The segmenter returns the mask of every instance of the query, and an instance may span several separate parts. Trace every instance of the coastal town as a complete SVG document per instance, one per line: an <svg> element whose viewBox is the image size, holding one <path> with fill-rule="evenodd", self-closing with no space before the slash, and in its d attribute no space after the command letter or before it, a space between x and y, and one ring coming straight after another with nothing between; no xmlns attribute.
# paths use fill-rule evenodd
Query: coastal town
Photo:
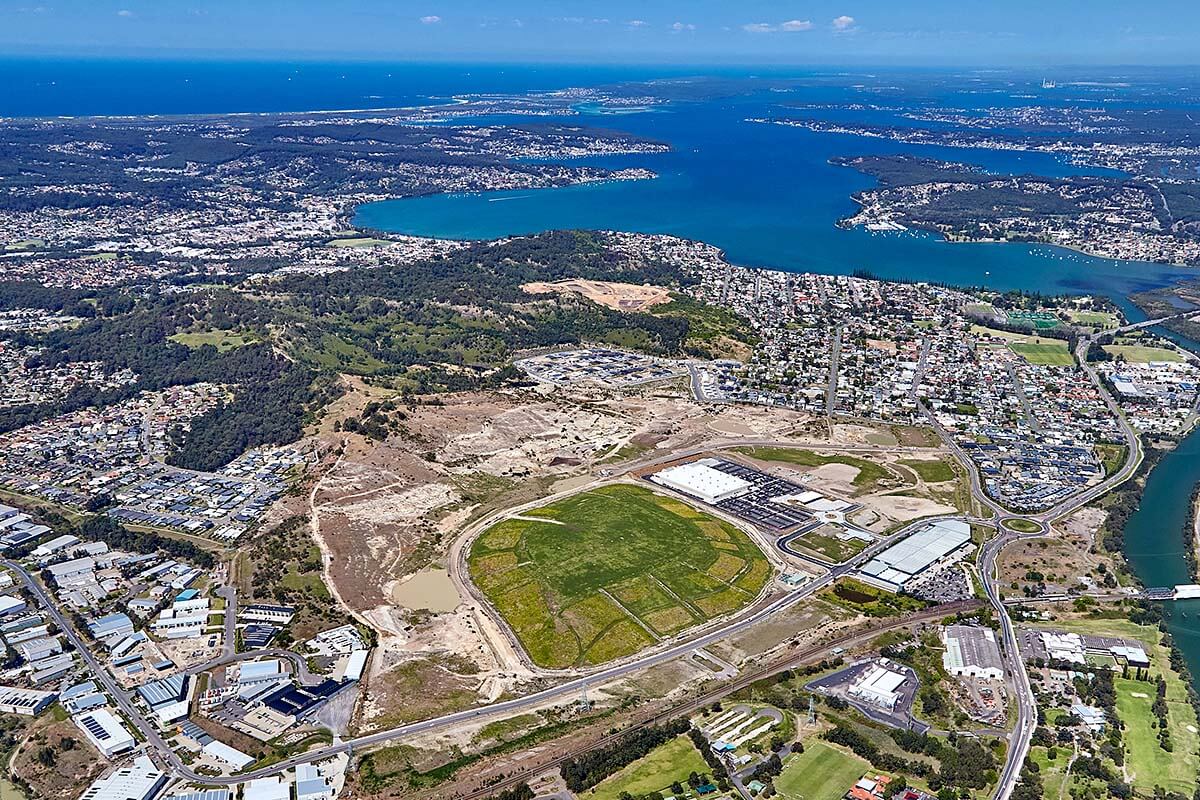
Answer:
<svg viewBox="0 0 1200 800"><path fill-rule="evenodd" d="M1184 174L1198 157L1180 115L1020 108L852 103L830 107L956 129L912 132L744 111L790 109L802 81L770 77L675 79L513 93L458 93L410 108L268 114L6 119L6 171L0 177L0 643L0 793L86 800L758 800L1188 799L1200 774L1200 699L1173 627L1200 591L1195 574L1196 509L1164 536L1189 573L1142 581L1122 540L1156 463L1181 453L1200 420L1200 350L1185 333L1200 311L1184 294L1148 302L1081 282L1042 292L903 279L748 266L700 238L613 230L560 230L477 239L395 233L364 219L408 198L485 194L500 207L561 187L674 190L701 149L590 122L639 114L630 131L713 102L738 130L823 136L822 169L875 184L855 193L857 214L821 221L833 236L888 239L927 229L954 240L1043 242L1118 259L1200 264ZM909 154L863 156L836 143L850 135L892 143L1038 153L1130 175L1016 176ZM1061 147L1006 132L1061 133Z"/></svg>

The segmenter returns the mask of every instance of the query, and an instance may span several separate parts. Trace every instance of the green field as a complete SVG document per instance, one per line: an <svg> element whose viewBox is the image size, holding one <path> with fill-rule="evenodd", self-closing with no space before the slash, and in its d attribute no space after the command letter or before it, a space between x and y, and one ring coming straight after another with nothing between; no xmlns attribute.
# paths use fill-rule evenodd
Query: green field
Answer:
<svg viewBox="0 0 1200 800"><path fill-rule="evenodd" d="M1158 784L1169 790L1189 795L1195 790L1200 762L1197 752L1200 736L1187 727L1195 725L1195 714L1187 702L1168 699L1167 719L1173 751L1168 753L1159 746L1157 738L1156 718L1151 709L1156 690L1155 683L1115 677L1114 683L1117 694L1117 712L1125 727L1124 734L1127 767L1132 774L1132 783L1139 788L1150 790Z"/></svg>
<svg viewBox="0 0 1200 800"><path fill-rule="evenodd" d="M1129 363L1148 363L1153 361L1172 362L1179 362L1184 359L1179 353L1171 349L1134 345L1106 345L1102 348L1115 358L1119 356Z"/></svg>
<svg viewBox="0 0 1200 800"><path fill-rule="evenodd" d="M336 239L327 243L327 246L335 248L365 248L392 245L392 241L370 237L356 237L349 238Z"/></svg>
<svg viewBox="0 0 1200 800"><path fill-rule="evenodd" d="M1074 360L1065 341L1051 340L1041 340L1032 342L1009 342L1009 348L1030 363L1035 364L1055 366L1069 366L1073 364Z"/></svg>
<svg viewBox="0 0 1200 800"><path fill-rule="evenodd" d="M658 748L603 781L584 797L596 800L618 800L622 792L627 792L635 797L657 791L670 795L669 787L677 780L686 787L688 776L693 772L701 774L712 773L710 769L688 737L680 736Z"/></svg>
<svg viewBox="0 0 1200 800"><path fill-rule="evenodd" d="M538 665L553 668L602 663L637 652L655 640L740 609L752 601L770 578L771 568L762 551L739 529L678 501L637 486L614 485L578 494L491 526L472 546L468 559L471 578L501 614Z"/></svg>
<svg viewBox="0 0 1200 800"><path fill-rule="evenodd" d="M194 349L206 345L212 345L221 353L238 347L260 341L259 337L251 332L244 332L220 330L211 330L196 332L180 332L170 335L170 340Z"/></svg>
<svg viewBox="0 0 1200 800"><path fill-rule="evenodd" d="M865 490L871 488L881 479L889 477L890 473L882 466L873 462L847 455L822 455L806 449L779 447L738 447L735 451L759 460L780 462L813 467L836 463L856 467L859 471L853 480L853 484Z"/></svg>
<svg viewBox="0 0 1200 800"><path fill-rule="evenodd" d="M1040 526L1034 522L1025 519L1017 518L1003 520L1002 524L1006 529L1022 533L1035 533L1041 530Z"/></svg>
<svg viewBox="0 0 1200 800"><path fill-rule="evenodd" d="M839 800L871 767L865 761L841 751L823 742L811 740L805 744L805 752L789 759L782 772L774 782L780 796L786 800Z"/></svg>
<svg viewBox="0 0 1200 800"><path fill-rule="evenodd" d="M1072 322L1082 325L1090 326L1102 329L1116 328L1120 323L1116 315L1108 312L1082 311L1070 311L1069 315Z"/></svg>
<svg viewBox="0 0 1200 800"><path fill-rule="evenodd" d="M842 563L863 550L869 543L857 538L852 538L844 541L835 537L812 532L792 541L792 545L798 545L819 555L834 563Z"/></svg>
<svg viewBox="0 0 1200 800"><path fill-rule="evenodd" d="M919 475L922 480L929 483L950 481L955 479L956 475L951 465L941 459L927 460L913 460L901 460L899 463L912 469Z"/></svg>

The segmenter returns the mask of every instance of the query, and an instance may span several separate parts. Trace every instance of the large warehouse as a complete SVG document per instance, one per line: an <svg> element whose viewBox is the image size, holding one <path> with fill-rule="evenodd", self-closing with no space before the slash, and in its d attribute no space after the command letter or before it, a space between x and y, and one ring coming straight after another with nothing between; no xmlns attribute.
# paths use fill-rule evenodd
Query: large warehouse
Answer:
<svg viewBox="0 0 1200 800"><path fill-rule="evenodd" d="M943 628L942 637L945 648L943 655L943 665L947 672L958 677L971 677L994 680L1000 680L1003 676L1003 666L1000 652L994 632L990 628L973 626L951 625Z"/></svg>
<svg viewBox="0 0 1200 800"><path fill-rule="evenodd" d="M649 477L652 482L675 490L713 505L746 493L753 488L753 484L739 477L714 468L717 459L704 459L697 461L670 467Z"/></svg>
<svg viewBox="0 0 1200 800"><path fill-rule="evenodd" d="M869 583L897 592L914 578L947 559L960 556L967 550L971 540L971 529L968 523L957 520L941 520L930 524L883 551L862 567L860 571Z"/></svg>
<svg viewBox="0 0 1200 800"><path fill-rule="evenodd" d="M849 689L849 694L853 697L869 704L892 712L902 695L899 690L907 678L905 674L888 668L885 662L872 664Z"/></svg>

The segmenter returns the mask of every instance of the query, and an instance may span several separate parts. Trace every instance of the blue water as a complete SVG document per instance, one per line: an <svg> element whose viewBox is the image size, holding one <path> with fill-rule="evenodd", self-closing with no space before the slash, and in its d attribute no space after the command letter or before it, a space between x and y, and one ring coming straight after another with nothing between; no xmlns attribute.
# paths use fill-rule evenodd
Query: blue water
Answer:
<svg viewBox="0 0 1200 800"><path fill-rule="evenodd" d="M670 154L591 160L607 166L644 166L660 174L656 180L491 195L441 196L377 203L358 209L357 224L411 234L470 239L565 228L602 228L674 234L719 245L736 264L841 274L864 269L881 277L1044 292L1102 293L1116 300L1133 320L1144 318L1125 298L1129 293L1169 284L1194 272L1159 265L1101 260L1049 247L1012 244L950 244L924 234L876 234L838 229L834 223L855 210L850 195L871 185L865 175L827 163L831 156L903 152L974 163L999 174L1031 172L1054 176L1091 173L1046 155L907 146L875 140L744 123L744 117L812 114L847 121L906 124L901 112L848 109L854 102L906 108L929 104L962 108L1038 103L1200 107L1200 77L1191 68L1166 72L1124 67L1120 75L1077 73L1075 79L1128 81L1130 87L1079 86L1035 98L1042 74L959 74L929 70L851 74L838 70L609 66L259 62L0 58L0 116L16 117L296 111L400 107L444 102L462 93L512 93L670 78L652 88L670 102L643 112L584 104L566 122L618 128L670 142ZM1149 477L1142 505L1125 530L1130 566L1146 585L1185 582L1180 535L1192 486L1200 479L1200 433L1194 433ZM1170 626L1200 680L1200 600L1174 607ZM751 74L789 83L782 92L746 92L746 80ZM719 80L703 92L680 77L714 74ZM842 110L789 111L785 103L834 104Z"/></svg>
<svg viewBox="0 0 1200 800"><path fill-rule="evenodd" d="M434 196L380 202L358 208L355 224L400 233L464 239L487 239L511 234L570 228L612 229L671 234L719 245L734 264L845 275L863 269L883 278L928 280L959 285L1035 290L1048 293L1104 293L1136 315L1124 298L1132 292L1165 285L1191 273L1162 265L1096 259L1056 248L1015 244L952 243L924 234L881 234L836 228L836 221L855 212L852 193L870 187L873 180L850 168L831 165L829 159L838 155L909 153L930 157L968 161L1000 174L1034 173L1057 176L1090 172L1045 154L905 146L890 142L743 121L775 110L773 97L673 105L656 112L601 119L601 123L668 142L674 149L667 154L588 160L606 166L640 166L655 170L659 178L542 190Z"/></svg>

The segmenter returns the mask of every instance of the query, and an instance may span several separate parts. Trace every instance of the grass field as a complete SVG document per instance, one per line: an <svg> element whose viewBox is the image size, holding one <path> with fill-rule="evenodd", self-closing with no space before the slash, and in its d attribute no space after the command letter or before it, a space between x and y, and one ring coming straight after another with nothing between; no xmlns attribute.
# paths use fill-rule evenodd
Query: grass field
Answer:
<svg viewBox="0 0 1200 800"><path fill-rule="evenodd" d="M636 797L656 791L663 791L665 795L670 795L669 787L676 780L685 785L692 771L703 774L712 772L688 737L680 736L661 746L598 784L593 791L583 796L596 800L617 800L624 791Z"/></svg>
<svg viewBox="0 0 1200 800"><path fill-rule="evenodd" d="M1114 681L1117 697L1117 712L1125 727L1126 762L1135 786L1148 790L1159 784L1166 789L1188 795L1195 791L1200 760L1196 753L1200 735L1188 729L1188 725L1195 726L1195 715L1187 703L1169 700L1167 716L1173 751L1169 753L1160 747L1157 739L1156 718L1151 709L1156 688L1154 683L1117 677Z"/></svg>
<svg viewBox="0 0 1200 800"><path fill-rule="evenodd" d="M369 237L355 237L351 238L336 239L327 243L327 246L335 248L364 248L391 245L392 241Z"/></svg>
<svg viewBox="0 0 1200 800"><path fill-rule="evenodd" d="M221 330L211 330L198 332L180 332L170 335L170 340L194 349L207 344L215 347L221 353L245 345L260 341L259 337L253 333Z"/></svg>
<svg viewBox="0 0 1200 800"><path fill-rule="evenodd" d="M954 480L956 476L952 467L942 459L927 460L914 460L902 460L899 463L912 469L927 483L942 482Z"/></svg>
<svg viewBox="0 0 1200 800"><path fill-rule="evenodd" d="M843 464L858 468L859 472L853 480L854 485L865 490L871 488L881 479L889 477L890 473L882 466L873 462L847 455L822 455L806 449L777 447L742 447L735 450L758 460L788 463L803 466L817 467L828 464Z"/></svg>
<svg viewBox="0 0 1200 800"><path fill-rule="evenodd" d="M1082 325L1095 327L1103 329L1114 328L1119 325L1119 320L1116 315L1108 312L1082 311L1070 311L1069 315L1072 322Z"/></svg>
<svg viewBox="0 0 1200 800"><path fill-rule="evenodd" d="M1017 518L1012 519L1007 519L1002 522L1002 525L1010 530L1022 533L1035 533L1041 530L1040 526L1035 523L1028 520Z"/></svg>
<svg viewBox="0 0 1200 800"><path fill-rule="evenodd" d="M740 609L752 601L770 578L771 565L752 541L737 528L678 501L637 486L616 485L580 493L492 526L473 544L468 560L471 578L504 617L537 665L554 668L601 663L635 653L655 640Z"/></svg>
<svg viewBox="0 0 1200 800"><path fill-rule="evenodd" d="M1065 341L1053 340L1041 340L1030 342L1010 342L1008 346L1016 353L1030 363L1035 364L1055 366L1069 366L1074 364L1074 359Z"/></svg>
<svg viewBox="0 0 1200 800"><path fill-rule="evenodd" d="M1179 362L1184 359L1178 352L1169 349L1136 345L1107 345L1102 348L1115 357L1121 356L1126 362L1135 363L1148 363L1153 361L1172 362Z"/></svg>
<svg viewBox="0 0 1200 800"><path fill-rule="evenodd" d="M814 532L801 537L793 542L824 557L834 563L842 563L865 549L868 543L858 538L854 538L844 541L835 537L818 534Z"/></svg>
<svg viewBox="0 0 1200 800"><path fill-rule="evenodd" d="M855 756L843 752L823 742L811 740L805 744L805 752L789 759L782 772L774 782L780 796L786 800L838 800L870 769L870 765Z"/></svg>

